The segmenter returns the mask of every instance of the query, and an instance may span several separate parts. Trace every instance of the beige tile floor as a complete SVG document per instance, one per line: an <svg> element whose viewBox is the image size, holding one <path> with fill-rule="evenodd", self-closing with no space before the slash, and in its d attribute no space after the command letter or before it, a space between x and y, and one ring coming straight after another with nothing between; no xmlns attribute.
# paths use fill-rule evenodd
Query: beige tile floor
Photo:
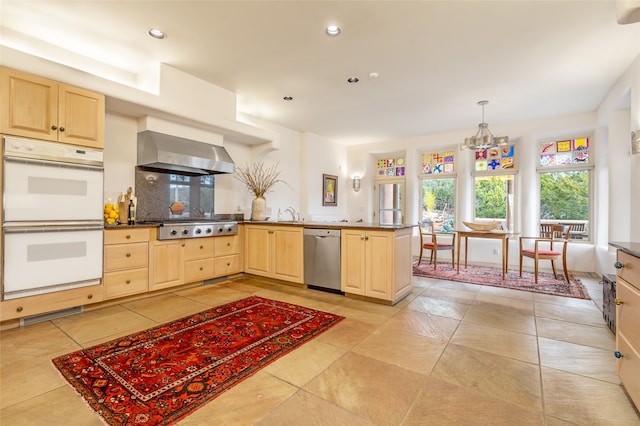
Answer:
<svg viewBox="0 0 640 426"><path fill-rule="evenodd" d="M640 417L627 397L615 373L614 336L605 325L601 313L602 289L597 279L582 279L594 300L588 301L414 277L413 293L395 306L387 306L251 278L241 279L196 287L1 332L0 337L0 425L98 425L102 423L49 364L53 357L253 294L333 312L347 317L340 324L253 375L179 423L183 425L477 425L493 424L516 425L640 425Z"/></svg>

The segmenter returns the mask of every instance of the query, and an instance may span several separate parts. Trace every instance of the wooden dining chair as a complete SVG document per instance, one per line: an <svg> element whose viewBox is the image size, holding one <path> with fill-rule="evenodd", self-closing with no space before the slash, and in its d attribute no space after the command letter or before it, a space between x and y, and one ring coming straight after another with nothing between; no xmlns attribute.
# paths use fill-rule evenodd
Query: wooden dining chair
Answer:
<svg viewBox="0 0 640 426"><path fill-rule="evenodd" d="M564 275L568 283L569 277L566 262L566 254L571 231L571 225L552 225L550 230L549 237L520 237L520 276L522 276L522 269L523 257L534 259L535 283L538 283L539 260L550 260L554 276L557 279L558 278L555 266L555 260L562 260ZM532 248L530 241L534 243Z"/></svg>
<svg viewBox="0 0 640 426"><path fill-rule="evenodd" d="M418 222L419 233L420 237L420 254L418 262L419 266L423 257L423 250L430 250L430 261L429 263L434 265L434 270L437 270L437 252L443 250L451 250L451 257L452 267L454 267L455 239L455 233L435 233L432 225Z"/></svg>
<svg viewBox="0 0 640 426"><path fill-rule="evenodd" d="M553 224L542 224L541 222L540 227L540 233L539 237L542 238L551 238L552 228Z"/></svg>

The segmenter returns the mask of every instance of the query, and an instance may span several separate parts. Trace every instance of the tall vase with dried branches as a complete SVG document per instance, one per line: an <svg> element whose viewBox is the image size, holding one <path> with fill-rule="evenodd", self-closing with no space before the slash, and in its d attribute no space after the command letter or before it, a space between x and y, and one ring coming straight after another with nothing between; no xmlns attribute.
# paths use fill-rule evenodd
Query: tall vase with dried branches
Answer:
<svg viewBox="0 0 640 426"><path fill-rule="evenodd" d="M251 220L266 220L266 203L265 194L271 191L274 185L280 182L286 184L286 182L279 178L280 174L277 163L269 167L265 167L264 163L260 162L256 162L251 166L247 165L244 167L236 167L236 171L234 177L245 185L248 191L252 193L255 197L252 203L252 207Z"/></svg>

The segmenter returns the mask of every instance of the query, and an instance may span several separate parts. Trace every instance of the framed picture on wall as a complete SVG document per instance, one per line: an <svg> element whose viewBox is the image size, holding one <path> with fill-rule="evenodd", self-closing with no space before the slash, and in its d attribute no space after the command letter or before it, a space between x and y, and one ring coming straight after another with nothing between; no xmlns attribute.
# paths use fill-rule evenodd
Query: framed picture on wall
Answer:
<svg viewBox="0 0 640 426"><path fill-rule="evenodd" d="M325 174L323 174L323 206L337 206L337 184L338 186L337 176Z"/></svg>

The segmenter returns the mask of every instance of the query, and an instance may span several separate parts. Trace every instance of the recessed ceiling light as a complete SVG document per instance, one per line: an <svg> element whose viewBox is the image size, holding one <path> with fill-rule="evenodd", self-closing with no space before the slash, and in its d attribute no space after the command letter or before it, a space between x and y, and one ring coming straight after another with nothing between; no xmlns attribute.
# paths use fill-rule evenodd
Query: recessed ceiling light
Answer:
<svg viewBox="0 0 640 426"><path fill-rule="evenodd" d="M150 30L149 28L148 34L152 37L158 39L164 39L166 36L166 34L161 30L157 28L151 28Z"/></svg>
<svg viewBox="0 0 640 426"><path fill-rule="evenodd" d="M340 34L341 33L341 29L339 26L335 25L330 25L326 27L325 31L327 35L332 36L336 36Z"/></svg>
<svg viewBox="0 0 640 426"><path fill-rule="evenodd" d="M347 79L348 83L356 83L360 80L356 77L352 77Z"/></svg>
<svg viewBox="0 0 640 426"><path fill-rule="evenodd" d="M290 101L293 100L293 97L291 96L285 96L282 98L286 101Z"/></svg>

